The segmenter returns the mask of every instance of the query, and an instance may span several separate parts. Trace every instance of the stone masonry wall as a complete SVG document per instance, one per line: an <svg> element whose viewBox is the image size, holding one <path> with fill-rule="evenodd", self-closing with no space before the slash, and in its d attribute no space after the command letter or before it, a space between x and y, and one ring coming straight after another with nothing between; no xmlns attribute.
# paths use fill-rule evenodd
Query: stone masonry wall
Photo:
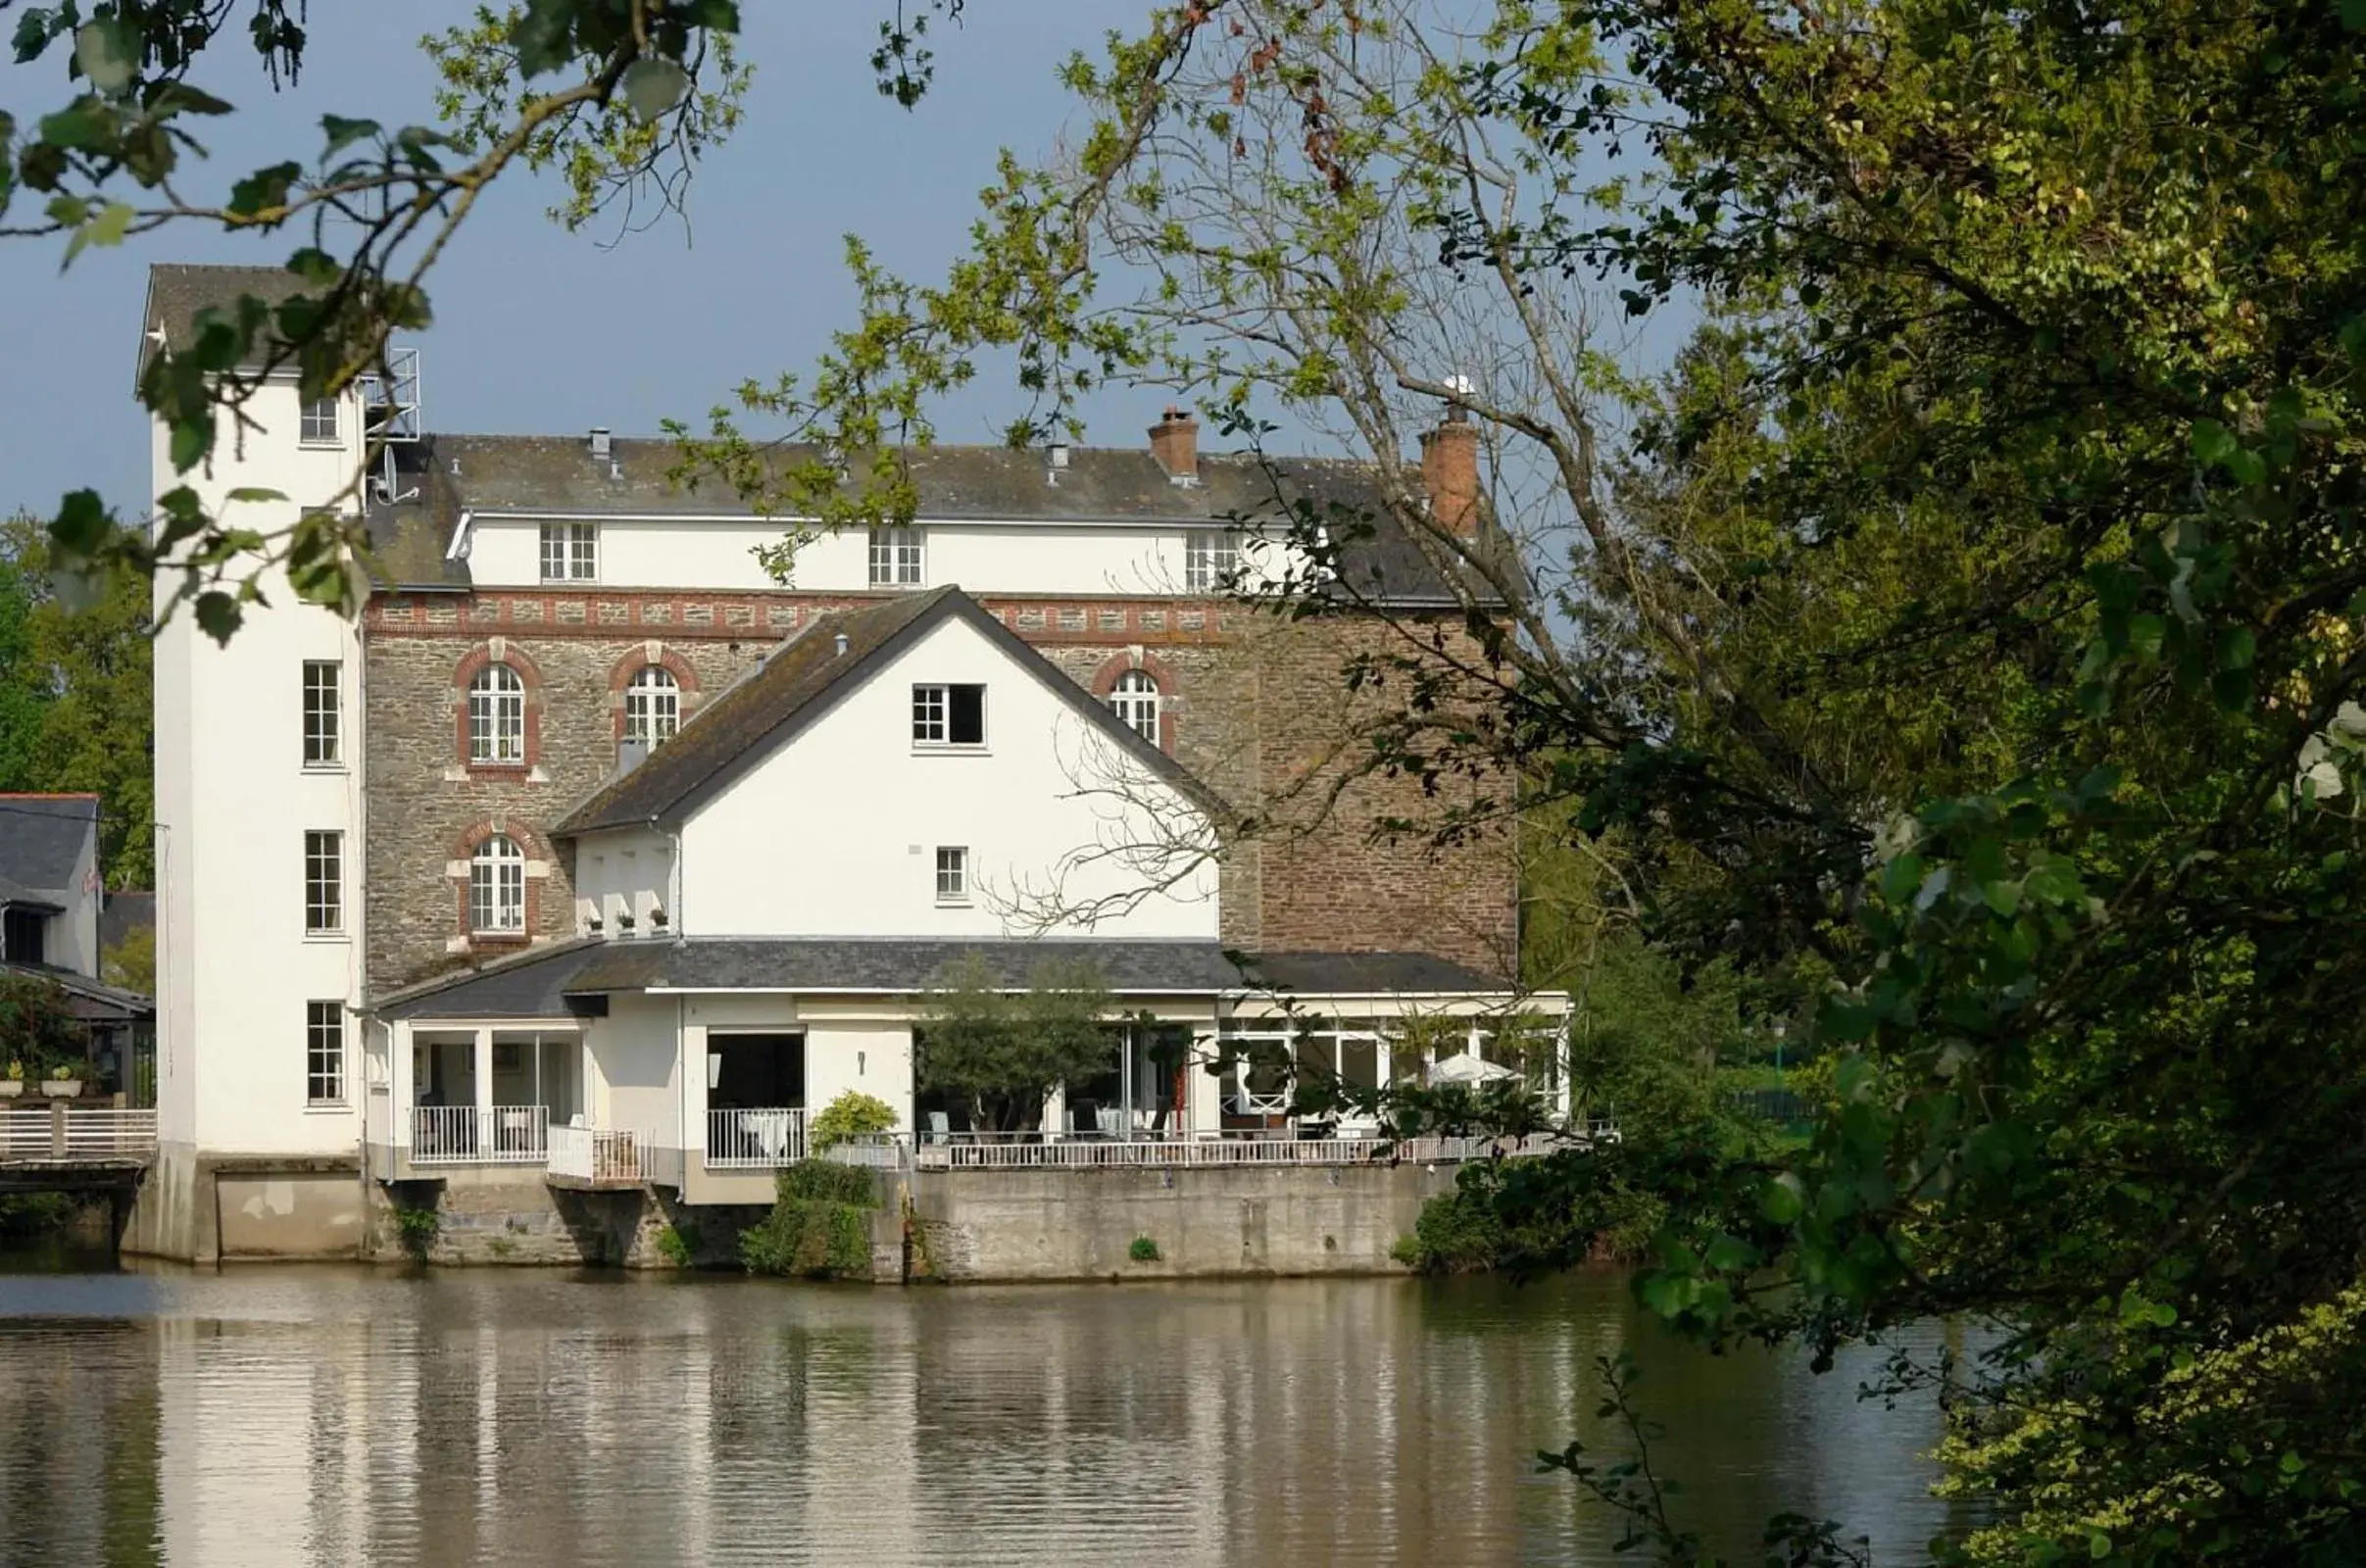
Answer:
<svg viewBox="0 0 2366 1568"><path fill-rule="evenodd" d="M523 945L473 938L466 931L467 858L487 833L506 832L527 855L527 941L572 935L573 899L567 859L546 831L614 772L623 685L644 663L663 662L681 684L684 719L818 614L864 602L868 595L529 590L384 596L371 603L366 624L368 987L374 995ZM1417 835L1373 842L1369 827L1382 816L1420 817L1439 808L1412 779L1357 778L1333 800L1329 782L1358 755L1374 705L1400 694L1349 696L1342 670L1380 632L1352 620L1288 621L1240 604L1165 599L988 599L986 606L1086 689L1104 694L1125 668L1144 667L1161 686L1161 740L1187 768L1235 806L1274 813L1274 830L1227 856L1220 921L1227 944L1251 950L1417 951L1508 974L1516 941L1516 882L1507 846L1499 840L1434 852ZM526 684L527 755L524 767L470 766L465 754L467 679L493 657L518 667Z"/></svg>

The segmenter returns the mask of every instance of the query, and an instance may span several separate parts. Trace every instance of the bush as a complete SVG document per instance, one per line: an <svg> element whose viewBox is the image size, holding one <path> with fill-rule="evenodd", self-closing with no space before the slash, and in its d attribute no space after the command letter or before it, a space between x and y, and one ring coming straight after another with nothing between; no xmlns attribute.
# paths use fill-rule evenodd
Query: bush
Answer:
<svg viewBox="0 0 2366 1568"><path fill-rule="evenodd" d="M684 1222L664 1226L655 1237L656 1250L670 1267L686 1269L692 1266L699 1234L694 1227Z"/></svg>
<svg viewBox="0 0 2366 1568"><path fill-rule="evenodd" d="M1138 1236L1129 1244L1128 1254L1130 1260L1140 1264L1161 1261L1161 1252L1156 1241L1147 1236Z"/></svg>
<svg viewBox="0 0 2366 1568"><path fill-rule="evenodd" d="M405 1250L418 1259L426 1257L440 1232L440 1212L432 1207L397 1206L393 1212L399 1237Z"/></svg>
<svg viewBox="0 0 2366 1568"><path fill-rule="evenodd" d="M777 1177L775 1204L768 1216L740 1236L742 1264L752 1273L810 1278L867 1275L870 1267L869 1212L878 1206L875 1183L869 1171L813 1158L783 1169Z"/></svg>
<svg viewBox="0 0 2366 1568"><path fill-rule="evenodd" d="M833 1099L813 1120L810 1130L811 1149L815 1155L825 1153L832 1148L856 1138L892 1132L897 1124L896 1112L888 1103L874 1097L856 1091L848 1091Z"/></svg>
<svg viewBox="0 0 2366 1568"><path fill-rule="evenodd" d="M1455 1188L1425 1202L1413 1234L1393 1244L1391 1256L1424 1273L1481 1271L1538 1260L1560 1260L1591 1255L1629 1261L1643 1256L1666 1213L1665 1204L1651 1194L1618 1183L1583 1190L1565 1209L1546 1210L1525 1197L1511 1202L1503 1201L1503 1169L1492 1163L1472 1163L1458 1173ZM1506 1224L1504 1212L1516 1214L1517 1223Z"/></svg>

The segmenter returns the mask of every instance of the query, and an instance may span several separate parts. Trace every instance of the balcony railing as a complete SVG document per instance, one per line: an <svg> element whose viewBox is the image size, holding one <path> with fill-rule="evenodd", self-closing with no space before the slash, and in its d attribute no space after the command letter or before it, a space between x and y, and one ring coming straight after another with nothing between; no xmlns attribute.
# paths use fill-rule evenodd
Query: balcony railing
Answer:
<svg viewBox="0 0 2366 1568"><path fill-rule="evenodd" d="M840 1163L907 1170L947 1170L1236 1167L1241 1166L1329 1166L1397 1163L1457 1163L1493 1157L1532 1156L1604 1136L1599 1129L1589 1133L1544 1134L1520 1140L1466 1137L1429 1137L1395 1141L1376 1137L1304 1137L1285 1134L1206 1134L1108 1138L1089 1135L941 1133L923 1134L916 1143L907 1133L859 1139L833 1147L825 1157Z"/></svg>
<svg viewBox="0 0 2366 1568"><path fill-rule="evenodd" d="M795 1163L807 1156L806 1112L800 1108L711 1108L707 1115L705 1165L711 1169L769 1169Z"/></svg>
<svg viewBox="0 0 2366 1568"><path fill-rule="evenodd" d="M597 1184L637 1184L652 1180L651 1165L656 1152L647 1138L630 1130L553 1125L548 1130L548 1173L553 1176Z"/></svg>
<svg viewBox="0 0 2366 1568"><path fill-rule="evenodd" d="M0 1108L0 1161L19 1163L140 1162L154 1155L157 1138L157 1113L152 1109L131 1109L54 1102L49 1106Z"/></svg>
<svg viewBox="0 0 2366 1568"><path fill-rule="evenodd" d="M446 1164L542 1164L546 1159L548 1148L548 1112L543 1106L413 1106L409 1160L415 1166Z"/></svg>

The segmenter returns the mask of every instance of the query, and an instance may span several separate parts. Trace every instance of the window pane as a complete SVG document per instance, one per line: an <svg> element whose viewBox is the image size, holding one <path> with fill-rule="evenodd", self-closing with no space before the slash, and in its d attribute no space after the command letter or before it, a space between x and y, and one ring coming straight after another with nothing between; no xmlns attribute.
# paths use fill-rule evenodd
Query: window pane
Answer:
<svg viewBox="0 0 2366 1568"><path fill-rule="evenodd" d="M936 896L941 901L956 901L966 898L966 849L958 847L940 847L936 852Z"/></svg>
<svg viewBox="0 0 2366 1568"><path fill-rule="evenodd" d="M956 745L979 745L984 743L984 685L963 684L946 687L949 704L948 740Z"/></svg>
<svg viewBox="0 0 2366 1568"><path fill-rule="evenodd" d="M337 401L333 398L311 401L303 406L300 423L300 440L307 443L334 443L338 438Z"/></svg>
<svg viewBox="0 0 2366 1568"><path fill-rule="evenodd" d="M1128 670L1118 677L1109 699L1110 707L1120 720L1153 745L1158 744L1158 714L1159 691L1154 678L1143 670Z"/></svg>
<svg viewBox="0 0 2366 1568"><path fill-rule="evenodd" d="M304 762L308 765L336 764L340 757L339 665L336 662L311 661L303 665L303 702Z"/></svg>
<svg viewBox="0 0 2366 1568"><path fill-rule="evenodd" d="M521 679L509 665L496 663L481 669L471 682L469 694L469 760L481 763L518 763L524 760L523 692Z"/></svg>
<svg viewBox="0 0 2366 1568"><path fill-rule="evenodd" d="M308 1102L316 1104L342 1103L345 1100L344 1005L339 1001L318 1001L307 1003L306 1075Z"/></svg>
<svg viewBox="0 0 2366 1568"><path fill-rule="evenodd" d="M672 736L679 727L679 691L674 677L662 666L651 665L637 673L625 693L624 737L654 746Z"/></svg>
<svg viewBox="0 0 2366 1568"><path fill-rule="evenodd" d="M341 930L341 893L342 887L341 833L333 831L312 831L305 834L306 930L315 933L332 933Z"/></svg>
<svg viewBox="0 0 2366 1568"><path fill-rule="evenodd" d="M524 860L515 842L498 835L485 841L471 858L469 887L470 930L488 934L516 934L524 931Z"/></svg>
<svg viewBox="0 0 2366 1568"><path fill-rule="evenodd" d="M565 529L563 524L546 523L541 525L539 536L540 558L540 576L544 581L564 579L566 567Z"/></svg>
<svg viewBox="0 0 2366 1568"><path fill-rule="evenodd" d="M939 685L915 685L912 689L912 735L915 742L942 743L946 738L947 688Z"/></svg>
<svg viewBox="0 0 2366 1568"><path fill-rule="evenodd" d="M596 574L596 524L576 523L569 525L570 552L567 575L574 580L592 580Z"/></svg>

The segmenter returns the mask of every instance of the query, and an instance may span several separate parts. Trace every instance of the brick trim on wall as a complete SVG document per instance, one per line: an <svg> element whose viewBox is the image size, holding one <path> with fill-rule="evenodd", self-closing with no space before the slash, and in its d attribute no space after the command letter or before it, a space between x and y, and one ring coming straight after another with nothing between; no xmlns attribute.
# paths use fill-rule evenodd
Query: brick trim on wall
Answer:
<svg viewBox="0 0 2366 1568"><path fill-rule="evenodd" d="M1171 668L1161 661L1137 646L1103 662L1090 680L1091 693L1106 704L1112 695L1119 677L1129 671L1139 669L1149 674L1158 687L1158 747L1171 756L1175 750L1181 685Z"/></svg>
<svg viewBox="0 0 2366 1568"><path fill-rule="evenodd" d="M612 737L619 746L623 739L625 689L644 668L657 665L669 671L677 685L680 719L686 722L704 699L695 668L683 654L655 639L628 652L615 663L611 671L609 704L612 717Z"/></svg>
<svg viewBox="0 0 2366 1568"><path fill-rule="evenodd" d="M553 588L440 594L385 593L373 598L367 612L368 628L373 635L418 636L505 633L533 638L579 637L604 639L661 631L668 643L774 641L802 630L815 616L895 597L894 591L818 593L788 590L715 594L666 590L568 590ZM1187 646L1218 643L1244 629L1257 608L1217 598L1139 596L983 595L979 602L1029 642L1118 647L1145 644Z"/></svg>
<svg viewBox="0 0 2366 1568"><path fill-rule="evenodd" d="M459 763L471 777L492 778L524 776L540 764L543 687L542 671L527 653L507 638L495 637L470 649L455 665L450 693L455 730L455 754ZM523 763L486 763L471 760L468 699L470 683L481 670L496 662L506 663L518 674L522 688Z"/></svg>
<svg viewBox="0 0 2366 1568"><path fill-rule="evenodd" d="M548 842L534 827L498 814L475 822L448 842L447 878L453 883L456 900L455 930L458 951L498 953L522 949L542 937L542 891L550 876L552 851ZM508 837L524 855L522 930L515 934L477 933L470 928L470 863L476 850L495 834Z"/></svg>

